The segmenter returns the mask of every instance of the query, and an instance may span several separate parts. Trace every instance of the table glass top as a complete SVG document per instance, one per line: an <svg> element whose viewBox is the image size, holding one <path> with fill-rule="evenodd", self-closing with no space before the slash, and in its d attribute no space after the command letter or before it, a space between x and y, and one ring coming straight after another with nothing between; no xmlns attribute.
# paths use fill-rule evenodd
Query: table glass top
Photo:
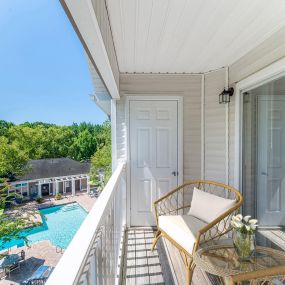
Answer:
<svg viewBox="0 0 285 285"><path fill-rule="evenodd" d="M281 251L269 248L263 247L257 247L254 255L250 261L245 262L241 262L233 246L231 245L217 245L206 248L201 249L195 254L194 259L195 263L206 271L210 272L210 273L222 276L228 276L246 272L249 272L282 265L285 265L285 253Z"/></svg>

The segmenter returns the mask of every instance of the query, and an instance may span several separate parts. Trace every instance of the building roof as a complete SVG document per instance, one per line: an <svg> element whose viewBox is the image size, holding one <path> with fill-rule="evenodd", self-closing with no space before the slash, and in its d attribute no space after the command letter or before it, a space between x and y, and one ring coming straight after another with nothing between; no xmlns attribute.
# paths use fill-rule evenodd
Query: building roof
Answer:
<svg viewBox="0 0 285 285"><path fill-rule="evenodd" d="M83 174L87 174L89 172L90 164L89 162L79 162L69 158L55 158L51 159L30 160L28 163L31 169L28 173L22 176L17 178L17 180L25 181L28 180L34 180L42 178L48 178L64 176Z"/></svg>

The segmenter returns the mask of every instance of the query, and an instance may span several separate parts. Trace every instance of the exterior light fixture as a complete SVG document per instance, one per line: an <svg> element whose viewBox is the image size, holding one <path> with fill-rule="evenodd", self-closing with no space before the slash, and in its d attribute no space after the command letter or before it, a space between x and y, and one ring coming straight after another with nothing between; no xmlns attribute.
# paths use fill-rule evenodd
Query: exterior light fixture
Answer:
<svg viewBox="0 0 285 285"><path fill-rule="evenodd" d="M219 104L223 104L231 102L230 101L230 97L233 96L234 92L234 88L230 87L232 88L227 89L229 90L224 89L219 95Z"/></svg>

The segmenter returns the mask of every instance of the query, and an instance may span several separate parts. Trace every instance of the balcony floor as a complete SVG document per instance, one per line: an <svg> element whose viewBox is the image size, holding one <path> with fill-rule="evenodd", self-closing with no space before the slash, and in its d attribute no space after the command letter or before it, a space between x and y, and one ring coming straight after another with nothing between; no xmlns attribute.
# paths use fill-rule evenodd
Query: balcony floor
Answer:
<svg viewBox="0 0 285 285"><path fill-rule="evenodd" d="M154 232L152 228L132 228L128 230L126 240L125 265L125 284L133 285L142 284L173 284L172 279L172 275L168 273L171 272L168 264L162 265L160 255L164 253L160 249L156 249L152 252L150 249L152 241L154 236ZM168 266L168 268L164 268L164 266ZM160 250L161 254L158 254ZM168 282L169 280L170 277L170 283Z"/></svg>
<svg viewBox="0 0 285 285"><path fill-rule="evenodd" d="M174 252L175 249L171 249L170 244L164 243L161 239L158 243L157 247L153 252L150 250L154 235L154 230L151 228L139 228L130 228L127 233L126 240L125 259L124 263L125 268L123 276L123 280L122 284L133 285L162 284L168 285L179 284L185 284L185 269L178 251ZM198 269L195 269L192 285L209 285L215 283L210 281L209 277ZM172 272L170 265L168 261L167 254L171 256L171 262L175 272ZM172 254L169 252L173 250Z"/></svg>

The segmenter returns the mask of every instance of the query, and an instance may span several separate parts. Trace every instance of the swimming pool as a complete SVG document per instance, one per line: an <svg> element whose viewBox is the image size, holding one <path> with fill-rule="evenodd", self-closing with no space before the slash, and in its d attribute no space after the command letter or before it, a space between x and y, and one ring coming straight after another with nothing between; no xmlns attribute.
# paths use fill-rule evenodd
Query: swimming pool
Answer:
<svg viewBox="0 0 285 285"><path fill-rule="evenodd" d="M20 235L28 238L30 244L38 242L44 240L50 240L53 245L60 247L64 249L68 246L83 221L87 215L87 212L77 203L72 203L64 205L55 206L39 210L42 218L43 224L40 226L29 229L23 230ZM24 239L14 239L9 242L5 243L4 248L9 248L13 246L25 246Z"/></svg>

